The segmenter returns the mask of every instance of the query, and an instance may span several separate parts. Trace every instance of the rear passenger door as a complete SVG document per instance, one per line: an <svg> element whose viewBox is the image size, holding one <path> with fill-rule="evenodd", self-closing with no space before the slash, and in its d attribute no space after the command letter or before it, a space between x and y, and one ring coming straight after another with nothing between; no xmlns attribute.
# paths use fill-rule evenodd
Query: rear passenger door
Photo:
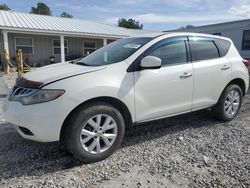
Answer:
<svg viewBox="0 0 250 188"><path fill-rule="evenodd" d="M218 40L211 38L193 37L189 37L189 44L191 55L191 59L193 64L194 78L194 83L193 100L192 109L198 109L210 106L216 104L224 88L231 79L231 64L225 56L225 50L219 50L220 46L217 44L220 44Z"/></svg>

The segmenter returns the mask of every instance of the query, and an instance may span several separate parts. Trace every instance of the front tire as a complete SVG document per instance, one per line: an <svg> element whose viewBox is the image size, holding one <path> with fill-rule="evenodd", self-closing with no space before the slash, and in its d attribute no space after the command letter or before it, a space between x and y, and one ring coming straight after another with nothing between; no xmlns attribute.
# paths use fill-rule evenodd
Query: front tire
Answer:
<svg viewBox="0 0 250 188"><path fill-rule="evenodd" d="M66 146L73 155L79 160L85 163L89 163L99 161L104 159L110 156L121 144L123 140L125 132L125 125L124 120L120 112L115 108L111 105L106 103L99 102L91 105L81 107L81 108L76 111L69 120L67 126L65 134L65 142Z"/></svg>
<svg viewBox="0 0 250 188"><path fill-rule="evenodd" d="M243 96L243 94L241 89L238 85L232 84L234 85L230 85L225 88L218 102L215 106L214 108L214 112L215 118L226 122L233 120L237 115L241 107Z"/></svg>

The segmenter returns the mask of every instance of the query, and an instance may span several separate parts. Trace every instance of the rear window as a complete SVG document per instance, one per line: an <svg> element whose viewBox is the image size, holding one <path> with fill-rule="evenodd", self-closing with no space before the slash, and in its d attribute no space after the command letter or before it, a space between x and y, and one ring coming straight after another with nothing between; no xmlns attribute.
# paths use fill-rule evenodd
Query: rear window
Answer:
<svg viewBox="0 0 250 188"><path fill-rule="evenodd" d="M196 61L207 60L217 58L219 58L219 53L218 49L212 40L192 40L192 38L189 42L191 50L192 57L192 61Z"/></svg>

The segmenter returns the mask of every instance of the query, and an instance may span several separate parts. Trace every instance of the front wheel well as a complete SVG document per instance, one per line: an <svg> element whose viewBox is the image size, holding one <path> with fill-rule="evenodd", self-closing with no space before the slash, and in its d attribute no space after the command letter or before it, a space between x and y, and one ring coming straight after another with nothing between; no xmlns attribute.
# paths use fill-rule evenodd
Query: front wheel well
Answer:
<svg viewBox="0 0 250 188"><path fill-rule="evenodd" d="M128 128L132 126L132 117L130 112L128 108L123 102L118 99L111 97L98 97L86 101L80 104L70 112L64 121L60 132L60 140L62 141L64 140L64 136L65 130L68 125L67 123L72 115L73 114L79 110L80 108L84 108L84 106L87 106L92 104L96 102L102 102L107 103L111 105L117 109L121 114L122 115L125 122L126 127Z"/></svg>
<svg viewBox="0 0 250 188"><path fill-rule="evenodd" d="M246 93L246 86L244 80L240 78L235 78L237 79L234 79L228 83L226 87L230 85L234 84L238 85L241 89L244 97Z"/></svg>

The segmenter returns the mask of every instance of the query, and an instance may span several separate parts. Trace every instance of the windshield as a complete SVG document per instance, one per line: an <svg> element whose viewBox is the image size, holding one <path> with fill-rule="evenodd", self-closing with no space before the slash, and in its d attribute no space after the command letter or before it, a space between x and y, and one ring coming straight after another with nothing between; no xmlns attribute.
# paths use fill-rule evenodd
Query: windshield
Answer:
<svg viewBox="0 0 250 188"><path fill-rule="evenodd" d="M133 38L121 39L111 43L97 50L86 57L78 61L77 64L88 66L98 66L111 64L119 62L124 60L134 53L135 52L142 46L151 40L153 38L147 37L139 37L137 38Z"/></svg>

